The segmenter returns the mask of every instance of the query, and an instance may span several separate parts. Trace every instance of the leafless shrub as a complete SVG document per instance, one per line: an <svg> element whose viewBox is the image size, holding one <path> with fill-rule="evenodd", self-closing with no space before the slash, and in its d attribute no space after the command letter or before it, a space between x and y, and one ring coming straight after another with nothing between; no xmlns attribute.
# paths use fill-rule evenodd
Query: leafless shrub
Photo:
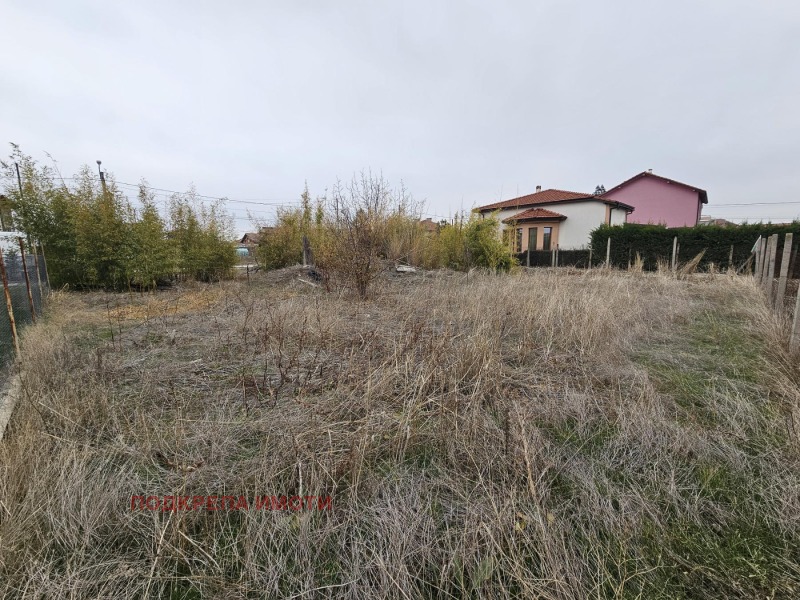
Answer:
<svg viewBox="0 0 800 600"><path fill-rule="evenodd" d="M361 299L366 299L371 282L385 267L382 260L386 255L389 240L390 220L393 214L401 213L408 208L409 198L402 187L399 192L394 192L382 176L374 176L370 173L363 173L358 177L354 177L348 185L337 184L333 190L326 215L326 232L318 242L319 248L314 250L319 266L346 285L355 290Z"/></svg>

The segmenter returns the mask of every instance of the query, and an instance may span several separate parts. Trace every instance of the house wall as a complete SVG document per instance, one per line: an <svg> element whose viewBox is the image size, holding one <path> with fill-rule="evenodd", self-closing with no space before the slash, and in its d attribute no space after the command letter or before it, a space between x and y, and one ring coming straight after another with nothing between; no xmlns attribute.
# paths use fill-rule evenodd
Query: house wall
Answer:
<svg viewBox="0 0 800 600"><path fill-rule="evenodd" d="M590 232L606 222L606 205L598 201L586 201L584 202L567 203L555 205L550 209L564 215L568 218L561 223L559 245L559 249L568 250L584 248L590 244Z"/></svg>
<svg viewBox="0 0 800 600"><path fill-rule="evenodd" d="M535 250L542 250L544 242L544 228L549 227L552 229L551 234L551 249L554 249L559 243L559 235L560 227L563 222L557 221L538 221L534 222L529 222L518 224L517 227L523 229L521 252L528 250L530 229L535 227L538 231L537 233L536 246Z"/></svg>
<svg viewBox="0 0 800 600"><path fill-rule="evenodd" d="M668 227L694 226L698 222L701 206L698 192L681 186L650 177L642 177L635 180L618 190L607 193L604 197L633 206L636 210L628 217L628 222L646 224L664 224Z"/></svg>
<svg viewBox="0 0 800 600"><path fill-rule="evenodd" d="M541 222L519 224L523 229L523 250L527 250L528 236L528 228L532 226L544 227L548 226L553 227L552 244L558 244L559 249L568 250L585 248L589 245L591 231L610 220L612 225L622 224L630 220L626 212L622 209L615 209L599 201L589 200L589 201L543 204L539 206L566 216L567 220L552 222ZM498 214L498 218L501 223L500 230L513 227L509 225L501 224L503 220L527 210L531 206L520 209L501 210ZM540 247L542 234L540 228L539 239L536 244Z"/></svg>
<svg viewBox="0 0 800 600"><path fill-rule="evenodd" d="M609 217L610 225L621 225L625 223L630 221L630 215L624 209L618 208L609 207L610 211Z"/></svg>

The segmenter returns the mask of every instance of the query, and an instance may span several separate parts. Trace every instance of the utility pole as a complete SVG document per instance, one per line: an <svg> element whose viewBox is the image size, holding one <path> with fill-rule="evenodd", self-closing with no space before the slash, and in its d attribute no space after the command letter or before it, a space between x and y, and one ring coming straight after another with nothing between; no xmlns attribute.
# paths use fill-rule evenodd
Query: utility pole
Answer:
<svg viewBox="0 0 800 600"><path fill-rule="evenodd" d="M102 163L101 159L96 161L98 168L100 179L104 194L105 195L107 191L106 186L106 182L104 174L101 168L101 163Z"/></svg>

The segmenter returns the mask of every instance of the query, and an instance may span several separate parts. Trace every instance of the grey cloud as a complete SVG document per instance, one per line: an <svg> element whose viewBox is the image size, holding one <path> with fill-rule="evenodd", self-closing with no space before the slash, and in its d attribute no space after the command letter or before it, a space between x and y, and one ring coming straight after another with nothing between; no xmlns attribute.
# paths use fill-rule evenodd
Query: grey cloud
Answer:
<svg viewBox="0 0 800 600"><path fill-rule="evenodd" d="M707 188L711 202L706 211L721 217L791 218L800 214L800 204L770 207L714 207L720 204L787 199L800 185L795 165L800 145L800 12L792 1L598 2L237 2L37 3L6 0L0 20L0 35L8 59L0 62L0 132L39 158L48 150L68 173L98 158L124 182L145 177L155 186L183 190L193 181L200 193L238 198L296 199L307 179L313 194L365 167L380 171L395 183L402 178L416 197L427 199L429 213L447 215L461 208L532 191L536 185L591 191L599 182L609 187L645 169ZM231 203L245 230L244 209Z"/></svg>

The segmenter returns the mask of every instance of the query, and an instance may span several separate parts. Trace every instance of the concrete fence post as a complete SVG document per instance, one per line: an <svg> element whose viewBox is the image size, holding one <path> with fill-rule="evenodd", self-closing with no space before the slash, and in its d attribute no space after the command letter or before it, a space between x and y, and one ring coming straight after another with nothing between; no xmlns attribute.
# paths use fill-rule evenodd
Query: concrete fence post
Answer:
<svg viewBox="0 0 800 600"><path fill-rule="evenodd" d="M677 253L678 239L676 235L673 240L672 258L671 263L671 268L673 272L677 269Z"/></svg>
<svg viewBox="0 0 800 600"><path fill-rule="evenodd" d="M609 237L607 241L606 258L606 268L610 269L611 265L610 264L611 240L611 237Z"/></svg>
<svg viewBox="0 0 800 600"><path fill-rule="evenodd" d="M790 350L795 351L800 343L800 291L799 291L796 299L794 316L793 320L793 324L790 341Z"/></svg>
<svg viewBox="0 0 800 600"><path fill-rule="evenodd" d="M777 256L778 238L778 234L774 234L770 237L772 241L770 249L768 276L766 290L771 304L773 302L774 284L775 269Z"/></svg>
<svg viewBox="0 0 800 600"><path fill-rule="evenodd" d="M782 312L785 308L785 295L787 286L790 260L792 251L793 237L793 233L786 233L784 239L784 245L783 249L778 290L775 301L775 308Z"/></svg>

